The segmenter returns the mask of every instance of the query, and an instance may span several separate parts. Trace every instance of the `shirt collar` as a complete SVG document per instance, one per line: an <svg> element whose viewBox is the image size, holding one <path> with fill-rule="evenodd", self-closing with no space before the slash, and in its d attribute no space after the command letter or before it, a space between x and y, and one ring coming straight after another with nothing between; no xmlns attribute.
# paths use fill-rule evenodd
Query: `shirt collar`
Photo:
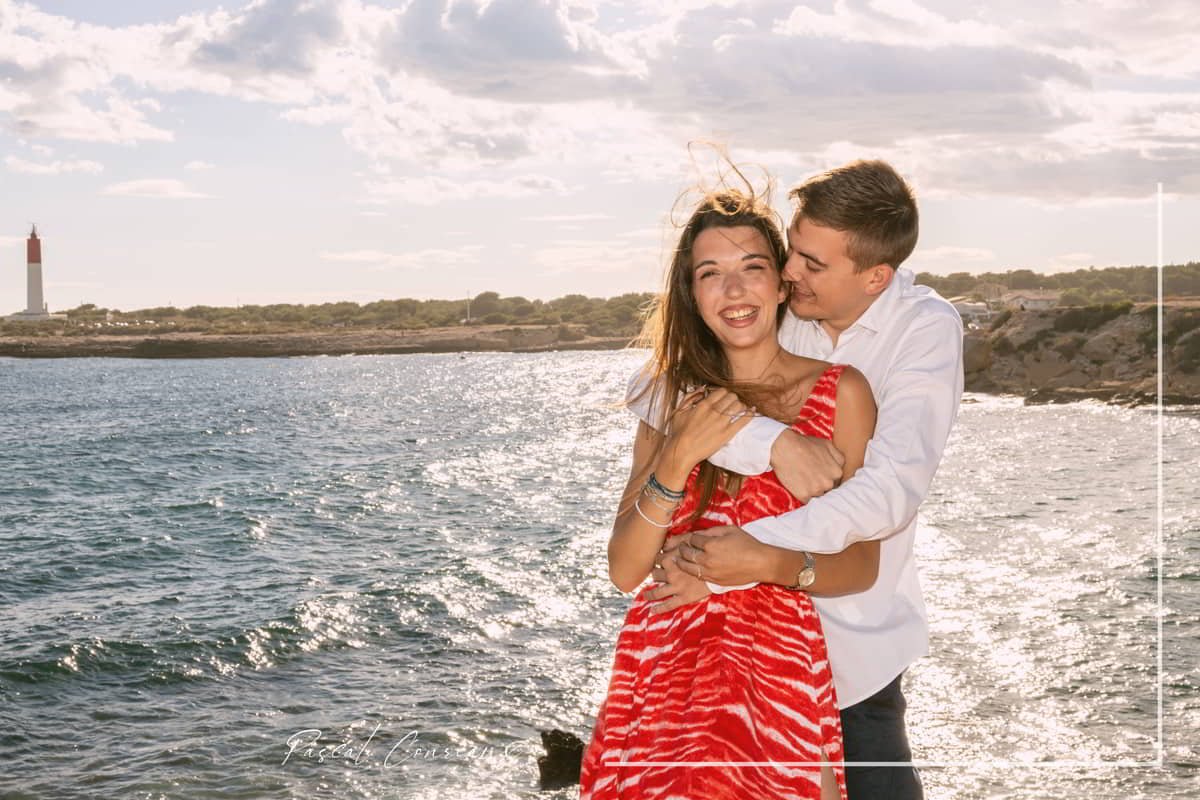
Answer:
<svg viewBox="0 0 1200 800"><path fill-rule="evenodd" d="M888 286L855 322L848 327L847 332L859 326L876 334L883 329L891 317L903 294L914 284L915 275L908 269L897 269ZM817 331L824 332L819 320L797 318L789 309L787 315L795 324L812 327Z"/></svg>
<svg viewBox="0 0 1200 800"><path fill-rule="evenodd" d="M871 304L850 327L861 327L876 333L882 330L892 316L901 296L913 284L914 276L912 272L906 269L896 269L892 279L886 288Z"/></svg>

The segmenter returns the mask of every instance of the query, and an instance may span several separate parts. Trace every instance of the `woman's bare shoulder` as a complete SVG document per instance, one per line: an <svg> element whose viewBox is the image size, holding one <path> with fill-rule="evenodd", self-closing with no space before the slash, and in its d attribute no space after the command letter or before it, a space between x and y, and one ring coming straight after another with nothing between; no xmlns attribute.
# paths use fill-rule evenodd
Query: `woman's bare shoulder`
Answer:
<svg viewBox="0 0 1200 800"><path fill-rule="evenodd" d="M861 371L850 365L843 365L837 388L837 403L840 408L847 405L864 405L869 407L873 414L875 407L875 402L871 386Z"/></svg>

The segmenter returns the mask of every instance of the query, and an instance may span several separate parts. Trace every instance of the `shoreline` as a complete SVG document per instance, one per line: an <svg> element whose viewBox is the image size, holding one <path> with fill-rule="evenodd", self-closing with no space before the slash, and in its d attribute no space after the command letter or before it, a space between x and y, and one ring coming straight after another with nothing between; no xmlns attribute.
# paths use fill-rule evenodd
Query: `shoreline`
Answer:
<svg viewBox="0 0 1200 800"><path fill-rule="evenodd" d="M571 326L489 326L437 328L414 331L388 330L315 331L283 333L185 333L66 336L0 337L0 357L39 359L84 358L186 359L433 354L483 352L525 353L623 349L631 345L631 337L592 337ZM1013 327L1041 329L1029 340L1046 338L1045 321L1055 315L1029 311L996 332L969 332L965 340L965 391L977 393L1023 397L1028 405L1096 400L1116 405L1139 406L1156 404L1155 360L1147 355L1134 360L1116 372L1108 368L1091 378L1065 364L1048 370L1043 348L1002 358L996 346L1003 332L1015 339ZM1170 380L1165 388L1164 405L1200 405L1200 392L1191 380ZM1133 348L1111 347L1115 355Z"/></svg>
<svg viewBox="0 0 1200 800"><path fill-rule="evenodd" d="M473 352L543 352L555 350L613 350L627 347L630 337L593 337L574 332L565 337L559 326L496 326L440 328L415 331L389 330L319 331L257 334L183 333L74 336L0 337L0 357L29 358L177 358L181 359L244 358Z"/></svg>

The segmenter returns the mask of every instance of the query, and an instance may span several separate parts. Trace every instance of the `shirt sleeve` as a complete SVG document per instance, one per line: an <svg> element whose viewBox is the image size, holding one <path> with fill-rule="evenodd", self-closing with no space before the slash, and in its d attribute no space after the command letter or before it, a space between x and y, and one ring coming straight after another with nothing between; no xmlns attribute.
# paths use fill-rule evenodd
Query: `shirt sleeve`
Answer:
<svg viewBox="0 0 1200 800"><path fill-rule="evenodd" d="M628 382L624 403L639 419L656 430L660 427L652 418L651 410L653 390L650 386L652 375L648 363L634 372Z"/></svg>
<svg viewBox="0 0 1200 800"><path fill-rule="evenodd" d="M770 470L771 449L775 440L787 426L771 418L758 416L744 427L734 438L708 460L715 465L745 475L756 475ZM655 429L661 429L661 420L665 417L661 412L663 397L650 386L651 380L648 364L635 372L628 384L625 402L631 411L640 419Z"/></svg>
<svg viewBox="0 0 1200 800"><path fill-rule="evenodd" d="M859 540L881 539L904 527L914 516L928 491L956 416L963 391L962 330L958 317L947 313L931 313L914 320L897 346L898 358L877 391L879 402L876 430L867 446L863 466L840 487L787 514L753 521L742 526L748 533L764 543L797 550L835 554Z"/></svg>
<svg viewBox="0 0 1200 800"><path fill-rule="evenodd" d="M763 416L757 416L718 451L708 458L715 465L746 476L758 475L771 469L770 460L772 447L778 436L789 427L774 419Z"/></svg>

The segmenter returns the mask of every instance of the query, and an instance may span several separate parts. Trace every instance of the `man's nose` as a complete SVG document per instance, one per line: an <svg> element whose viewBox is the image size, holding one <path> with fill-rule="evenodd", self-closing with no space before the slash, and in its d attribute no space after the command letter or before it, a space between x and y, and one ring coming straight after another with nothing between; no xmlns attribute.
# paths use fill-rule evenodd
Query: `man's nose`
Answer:
<svg viewBox="0 0 1200 800"><path fill-rule="evenodd" d="M792 253L786 259L783 272L785 279L793 282L797 280L803 263L803 259L798 253Z"/></svg>

